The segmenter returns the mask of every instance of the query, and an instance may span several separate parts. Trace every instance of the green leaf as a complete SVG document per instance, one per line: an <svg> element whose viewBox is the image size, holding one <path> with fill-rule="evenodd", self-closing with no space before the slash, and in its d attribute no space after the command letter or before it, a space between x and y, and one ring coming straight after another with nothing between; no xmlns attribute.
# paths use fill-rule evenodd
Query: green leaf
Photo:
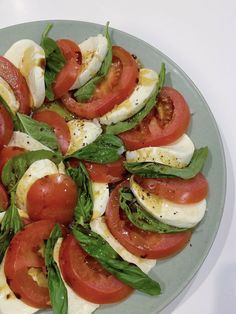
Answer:
<svg viewBox="0 0 236 314"><path fill-rule="evenodd" d="M93 211L93 197L91 181L85 166L84 166L81 162L78 168L68 168L67 170L67 174L70 175L76 184L78 189L78 195L79 195L77 204L75 210L75 223L78 223L82 225L90 223L92 217Z"/></svg>
<svg viewBox="0 0 236 314"><path fill-rule="evenodd" d="M113 249L102 237L88 229L81 226L75 226L73 229L73 233L75 237L82 247L88 254L96 259L106 270L112 274L121 281L133 288L150 295L158 295L161 293L161 289L159 283L153 280L144 273L135 265L127 262L120 257Z"/></svg>
<svg viewBox="0 0 236 314"><path fill-rule="evenodd" d="M150 162L146 163L139 163L137 162L133 163L125 162L124 165L125 167L130 173L138 175L142 177L149 178L175 178L190 179L196 176L202 169L206 160L208 153L208 147L204 147L199 149L196 149L191 160L188 166L184 168L177 168Z"/></svg>
<svg viewBox="0 0 236 314"><path fill-rule="evenodd" d="M49 110L57 113L67 122L73 119L75 119L74 118L73 114L68 111L62 104L57 101L53 101L55 102L46 103L41 106L37 112L46 111L44 110Z"/></svg>
<svg viewBox="0 0 236 314"><path fill-rule="evenodd" d="M45 262L48 274L48 283L50 298L52 306L53 312L55 314L68 314L68 299L67 290L61 277L60 272L56 263L54 260L53 255L54 246L59 238L63 236L59 225L56 223L51 233L49 238L46 243L45 252Z"/></svg>
<svg viewBox="0 0 236 314"><path fill-rule="evenodd" d="M18 182L24 174L31 164L38 160L45 159L49 159L55 163L58 164L62 161L62 156L59 155L53 152L44 150L39 150L37 151L32 151L23 153L14 157L7 161L3 168L1 177L2 181L3 184L7 187L8 191L12 191L16 189L16 186Z"/></svg>
<svg viewBox="0 0 236 314"><path fill-rule="evenodd" d="M80 160L84 160L92 162L104 164L108 163L113 162L119 159L122 152L123 146L123 142L117 137L111 134L102 134L92 143L73 153L72 155L66 156L66 159L71 158L71 157L76 158Z"/></svg>
<svg viewBox="0 0 236 314"><path fill-rule="evenodd" d="M120 199L119 197L120 206L124 211L126 214L129 220L137 227L143 230L152 232L165 233L176 233L185 231L190 229L184 228L180 228L172 226L166 224L161 222L153 217L145 210L139 205L136 199L133 194L129 188L124 188L120 190Z"/></svg>
<svg viewBox="0 0 236 314"><path fill-rule="evenodd" d="M51 102L54 98L54 93L53 95L52 85L57 75L62 69L64 66L66 62L64 57L56 42L52 39L48 37L48 34L51 29L53 25L52 24L48 24L44 32L43 33L41 40L41 46L44 50L46 59L45 78L46 92L46 96Z"/></svg>
<svg viewBox="0 0 236 314"><path fill-rule="evenodd" d="M13 192L11 194L11 203L10 207L6 211L1 223L0 232L0 263L1 263L7 249L9 245L11 240L16 233L21 230L23 225L17 209L15 205L15 196Z"/></svg>
<svg viewBox="0 0 236 314"><path fill-rule="evenodd" d="M44 145L55 151L59 151L59 146L57 138L53 130L48 124L41 122L35 120L26 115L18 113L16 115L18 120L17 129L17 130L27 134Z"/></svg>
<svg viewBox="0 0 236 314"><path fill-rule="evenodd" d="M85 102L89 100L91 100L90 99L94 93L97 85L107 74L110 68L112 61L112 46L111 39L109 33L109 28L108 30L109 23L107 23L106 26L105 35L107 39L108 45L108 51L105 58L104 59L100 69L95 77L94 77L90 80L84 85L77 90L74 94L75 97L78 102Z"/></svg>
<svg viewBox="0 0 236 314"><path fill-rule="evenodd" d="M161 68L159 75L159 78L156 89L155 91L147 101L145 107L142 109L137 113L135 115L128 119L106 127L105 132L108 134L118 134L129 130L132 129L138 125L148 114L156 104L156 100L162 87L163 87L165 79L165 65L166 64L162 63Z"/></svg>

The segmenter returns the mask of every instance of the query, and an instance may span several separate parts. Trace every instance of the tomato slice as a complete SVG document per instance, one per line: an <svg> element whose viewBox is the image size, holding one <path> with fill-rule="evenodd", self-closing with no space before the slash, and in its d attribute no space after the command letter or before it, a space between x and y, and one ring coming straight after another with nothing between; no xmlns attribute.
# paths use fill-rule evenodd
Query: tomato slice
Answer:
<svg viewBox="0 0 236 314"><path fill-rule="evenodd" d="M4 147L0 152L0 176L2 171L2 170L7 161L13 157L22 153L26 151L25 150L24 148L12 146L13 147Z"/></svg>
<svg viewBox="0 0 236 314"><path fill-rule="evenodd" d="M133 289L121 282L112 275L107 272L94 258L89 256L81 247L72 234L70 235L63 241L59 257L60 267L64 279L78 295L90 302L101 304L115 303L122 300L132 293Z"/></svg>
<svg viewBox="0 0 236 314"><path fill-rule="evenodd" d="M44 278L45 270L45 263L43 255L40 251L44 245L44 241L48 239L51 232L54 226L54 222L46 220L42 220L28 225L21 231L15 235L11 242L6 254L5 265L5 272L8 284L17 297L29 305L38 308L50 308L50 300L48 287L45 285L45 281L36 282L29 273L31 269L37 270Z"/></svg>
<svg viewBox="0 0 236 314"><path fill-rule="evenodd" d="M7 145L12 137L13 131L14 125L13 127L13 122L10 115L3 105L1 103L0 106L0 149L2 149L4 145Z"/></svg>
<svg viewBox="0 0 236 314"><path fill-rule="evenodd" d="M0 184L0 210L6 210L8 208L9 202L8 196L7 192L5 188L2 184L1 182Z"/></svg>
<svg viewBox="0 0 236 314"><path fill-rule="evenodd" d="M77 78L78 75L81 67L82 59L82 55L79 46L74 42L68 39L61 39L56 41L57 44L64 56L66 60L66 63L62 70L60 71L56 77L55 81L53 85L53 90L55 98L59 98L63 96L70 88L74 83Z"/></svg>
<svg viewBox="0 0 236 314"><path fill-rule="evenodd" d="M30 188L27 194L27 210L30 218L34 221L38 220L47 219L55 221L63 224L67 224L71 223L74 213L74 209L77 203L78 195L77 191L77 187L75 183L69 176L62 174L52 174L54 175L49 175L35 181Z"/></svg>
<svg viewBox="0 0 236 314"><path fill-rule="evenodd" d="M68 110L80 117L90 119L101 116L113 109L114 106L120 103L130 96L134 89L138 76L138 67L136 62L129 52L122 48L117 46L112 46L113 59L113 63L107 77L98 87L93 98L89 101L85 103L80 103L75 100L71 97L69 93L65 94L62 98L62 101Z"/></svg>
<svg viewBox="0 0 236 314"><path fill-rule="evenodd" d="M168 200L178 203L186 204L198 202L202 200L207 197L208 191L208 183L206 179L203 174L199 173L196 177L188 180L184 180L179 178L174 178L166 179L168 178L148 179L135 176L135 181L146 190L149 192L157 195Z"/></svg>
<svg viewBox="0 0 236 314"><path fill-rule="evenodd" d="M57 113L49 110L43 110L45 111L38 112L33 114L33 119L37 120L38 121L46 123L53 128L59 143L62 152L64 155L67 151L70 144L71 139L69 127L68 126L64 119Z"/></svg>
<svg viewBox="0 0 236 314"><path fill-rule="evenodd" d="M138 228L132 224L124 213L120 208L119 203L119 191L121 187L125 186L129 186L128 179L120 184L112 191L106 210L106 220L108 227L110 231L117 240L129 251L133 254L140 257L154 259L165 258L173 255L183 249L188 242L191 236L191 231L172 234L162 234L151 232L147 232Z"/></svg>
<svg viewBox="0 0 236 314"><path fill-rule="evenodd" d="M0 56L0 76L9 84L13 91L20 105L19 111L20 113L29 114L31 109L31 97L29 89L24 77L22 75L18 69L8 60L2 56Z"/></svg>
<svg viewBox="0 0 236 314"><path fill-rule="evenodd" d="M133 129L120 134L119 135L128 150L134 150L145 147L165 145L169 144L175 141L183 135L187 129L190 121L190 113L189 108L184 98L178 91L171 87L165 87L161 90L156 106L138 126Z"/></svg>
<svg viewBox="0 0 236 314"><path fill-rule="evenodd" d="M124 160L126 159L122 156L120 159L114 162L106 164L99 164L95 163L85 162L84 163L91 179L96 182L105 183L113 183L121 181L124 177L126 171L123 165Z"/></svg>

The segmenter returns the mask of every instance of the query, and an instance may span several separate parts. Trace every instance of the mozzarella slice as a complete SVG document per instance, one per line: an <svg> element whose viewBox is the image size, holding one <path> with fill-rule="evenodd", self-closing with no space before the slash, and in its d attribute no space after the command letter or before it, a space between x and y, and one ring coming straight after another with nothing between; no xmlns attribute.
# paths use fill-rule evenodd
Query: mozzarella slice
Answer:
<svg viewBox="0 0 236 314"><path fill-rule="evenodd" d="M200 222L204 216L206 209L206 200L204 199L200 202L189 204L178 204L159 197L146 191L139 185L135 181L132 176L130 180L130 187L139 204L148 212L154 217L160 221L166 224L182 228L192 228Z"/></svg>
<svg viewBox="0 0 236 314"><path fill-rule="evenodd" d="M17 112L20 106L20 105L17 99L16 98L14 93L12 89L8 83L3 79L0 76L0 95L5 101L13 112Z"/></svg>
<svg viewBox="0 0 236 314"><path fill-rule="evenodd" d="M8 142L8 146L15 146L23 148L29 151L46 150L50 150L51 152L51 149L41 143L25 133L17 131L14 131L11 139L9 143Z"/></svg>
<svg viewBox="0 0 236 314"><path fill-rule="evenodd" d="M80 119L74 119L68 122L67 121L68 128L69 127L71 139L69 147L67 152L66 155L69 155L82 148L91 143L102 133L102 129L99 123L95 120L92 121Z"/></svg>
<svg viewBox="0 0 236 314"><path fill-rule="evenodd" d="M67 314L74 314L78 313L83 314L89 314L95 311L99 306L99 304L95 304L85 300L76 294L64 280L61 273L61 276L67 290L68 298L68 310ZM56 263L60 271L59 257L59 254L61 246L63 239L59 238L54 248L53 256Z"/></svg>
<svg viewBox="0 0 236 314"><path fill-rule="evenodd" d="M113 236L110 232L105 222L105 218L104 217L100 217L90 222L91 229L98 234L108 242L111 246L122 258L128 262L135 264L145 273L147 273L155 266L156 262L156 260L151 259L147 259L135 256L124 248Z"/></svg>
<svg viewBox="0 0 236 314"><path fill-rule="evenodd" d="M126 151L126 158L127 162L154 162L166 165L173 167L180 168L186 167L190 162L192 158L194 151L194 145L190 138L185 134L175 142L171 144L165 146L155 147L147 147L132 151Z"/></svg>
<svg viewBox="0 0 236 314"><path fill-rule="evenodd" d="M109 199L109 188L108 184L104 183L102 183L92 182L92 186L93 200L94 204L93 205L93 214L92 219L95 219L102 216L104 213L106 209L107 204Z"/></svg>
<svg viewBox="0 0 236 314"><path fill-rule="evenodd" d="M43 48L33 41L28 39L24 39L17 42L11 46L4 56L15 65L19 69L21 73L25 78L32 96L33 100L33 107L36 108L40 107L44 101L45 95L44 70L46 61L45 60L45 54Z"/></svg>
<svg viewBox="0 0 236 314"><path fill-rule="evenodd" d="M107 53L108 49L108 45L107 38L100 34L98 36L89 38L80 44L79 45L82 55L82 68L80 73L77 79L73 85L70 89L71 90L78 88L82 86L90 80L98 72Z"/></svg>
<svg viewBox="0 0 236 314"><path fill-rule="evenodd" d="M158 74L154 71L150 69L142 68L139 73L139 81L133 92L130 97L120 104L114 107L113 110L107 113L99 119L101 124L110 125L113 123L115 123L126 120L141 110L145 105L147 101L156 89L156 85L158 80Z"/></svg>
<svg viewBox="0 0 236 314"><path fill-rule="evenodd" d="M17 299L7 283L7 282L4 270L5 260L5 256L0 266L0 313L3 314L32 314L37 312L39 310L36 308L34 308L26 304L19 299Z"/></svg>
<svg viewBox="0 0 236 314"><path fill-rule="evenodd" d="M34 182L43 177L49 175L61 173L65 173L64 172L63 170L58 168L55 163L54 163L48 159L44 159L33 162L19 181L16 191L16 205L19 209L27 211L26 210L27 198L27 194L30 188Z"/></svg>

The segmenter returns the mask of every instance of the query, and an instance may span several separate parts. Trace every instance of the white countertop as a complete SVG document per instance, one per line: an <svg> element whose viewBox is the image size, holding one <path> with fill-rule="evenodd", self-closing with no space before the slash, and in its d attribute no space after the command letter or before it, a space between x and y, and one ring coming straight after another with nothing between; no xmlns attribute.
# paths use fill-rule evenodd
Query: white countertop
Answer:
<svg viewBox="0 0 236 314"><path fill-rule="evenodd" d="M72 0L0 0L0 28L19 23L45 19L69 19L86 21L104 24L109 20L112 27L122 30L136 36L157 47L179 65L195 83L207 101L217 121L222 137L226 154L228 182L224 215L216 239L208 256L200 270L188 286L161 314L188 314L230 314L236 313L236 220L234 195L235 191L234 179L236 156L236 98L234 94L236 87L235 75L236 71L236 0L182 0L164 1L157 0L135 1L121 0L117 1L107 0L90 1Z"/></svg>

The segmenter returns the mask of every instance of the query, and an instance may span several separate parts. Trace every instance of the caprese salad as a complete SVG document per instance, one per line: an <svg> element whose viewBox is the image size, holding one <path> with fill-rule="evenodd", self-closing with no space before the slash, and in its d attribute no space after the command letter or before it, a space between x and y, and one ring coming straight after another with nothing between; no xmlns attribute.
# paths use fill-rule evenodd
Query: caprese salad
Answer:
<svg viewBox="0 0 236 314"><path fill-rule="evenodd" d="M52 308L54 314L90 314L101 305L120 302L132 294L135 289L152 296L158 296L161 292L161 285L148 275L158 259L168 258L178 253L187 245L195 228L203 218L207 207L208 182L201 172L207 157L207 147L197 148L186 133L191 117L189 108L183 96L172 87L165 86L165 64L160 65L160 73L142 66L137 57L123 47L113 46L107 25L103 34L88 38L80 44L70 39L53 39L48 35L52 25L48 25L42 35L41 42L37 43L29 39L22 39L12 45L0 59L0 240L0 314L30 314L46 308Z"/></svg>

